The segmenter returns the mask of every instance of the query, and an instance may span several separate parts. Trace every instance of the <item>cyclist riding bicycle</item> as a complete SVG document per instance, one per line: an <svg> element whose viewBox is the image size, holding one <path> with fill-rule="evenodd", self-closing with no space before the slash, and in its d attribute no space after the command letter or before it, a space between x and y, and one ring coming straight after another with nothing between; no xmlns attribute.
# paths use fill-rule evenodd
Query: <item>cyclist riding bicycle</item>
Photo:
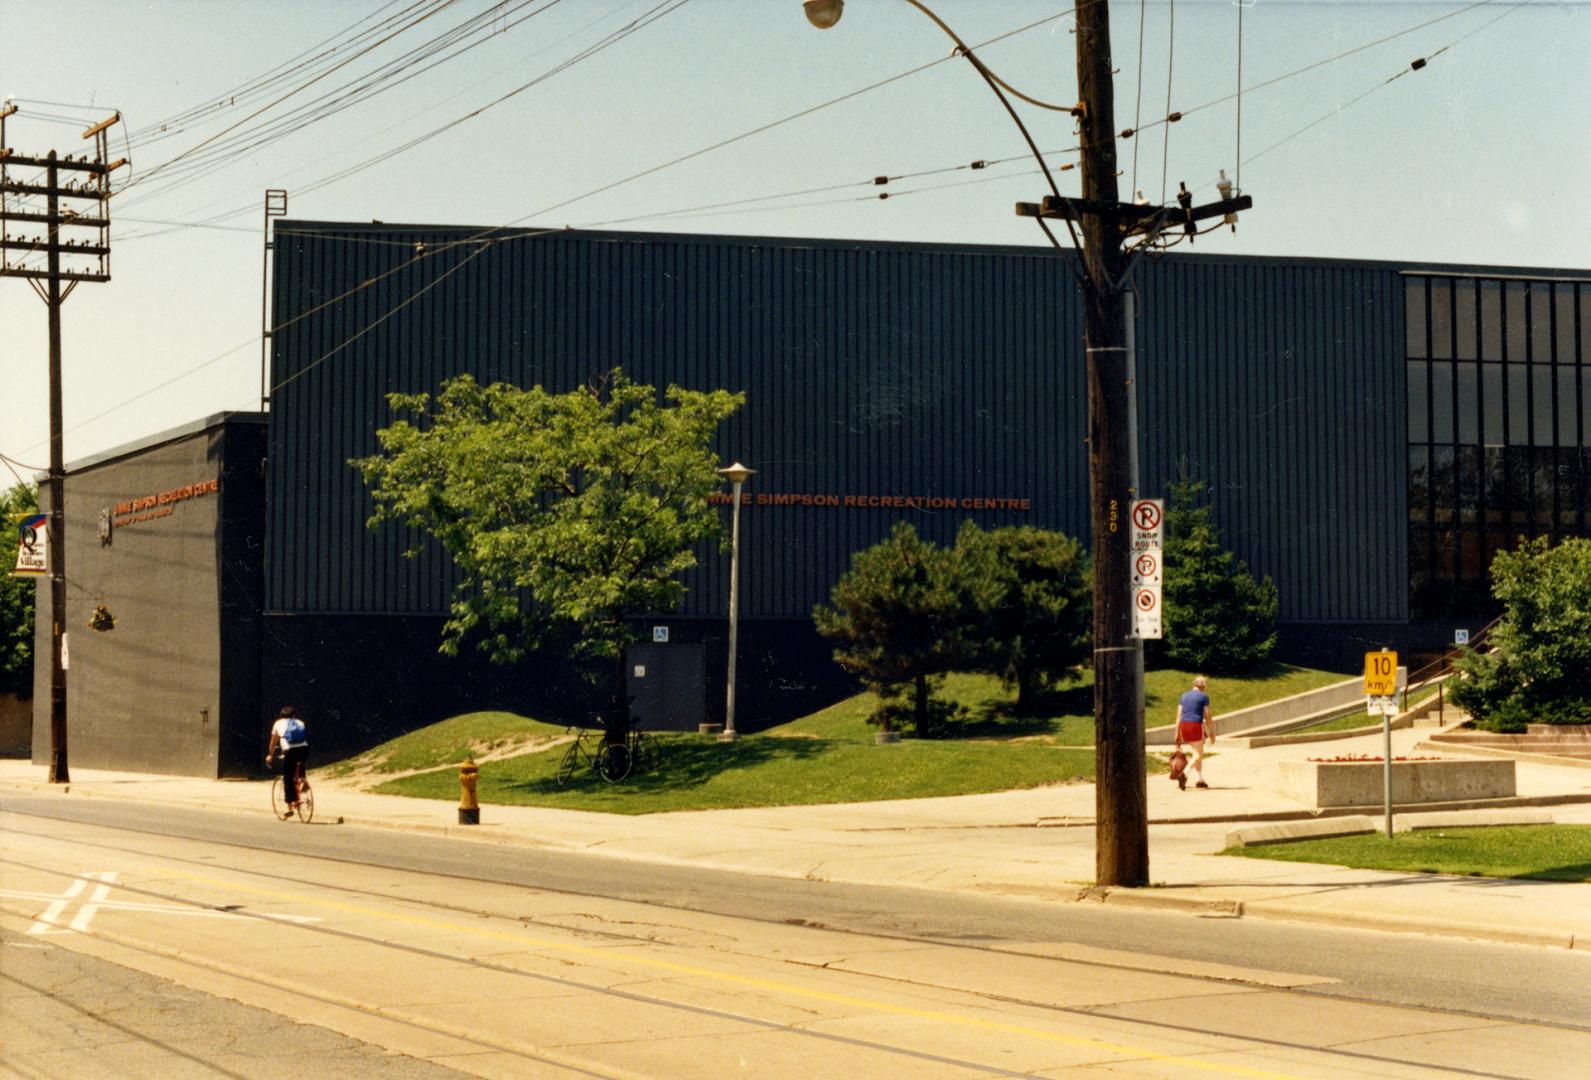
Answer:
<svg viewBox="0 0 1591 1080"><path fill-rule="evenodd" d="M304 772L308 755L307 731L304 722L297 715L292 705L283 706L272 728L266 763L271 767L279 755L281 759L284 795L288 806L288 817L296 810L304 781Z"/></svg>

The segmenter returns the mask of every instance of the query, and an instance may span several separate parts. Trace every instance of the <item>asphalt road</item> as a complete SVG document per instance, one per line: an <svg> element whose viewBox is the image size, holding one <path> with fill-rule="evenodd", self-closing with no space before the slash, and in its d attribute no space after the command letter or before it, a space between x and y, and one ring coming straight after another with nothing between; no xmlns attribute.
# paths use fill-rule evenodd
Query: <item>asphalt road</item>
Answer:
<svg viewBox="0 0 1591 1080"><path fill-rule="evenodd" d="M1285 970L1337 980L1306 993L1591 1029L1591 954L1575 951L1266 921L1125 910L1095 906L763 877L328 824L298 827L231 813L204 813L124 802L66 801L54 796L0 795L0 810L18 813L17 828L42 828L49 818L113 827L131 834L200 839L248 848L292 851L325 859L495 883L771 922L956 944L973 949L1004 949L1040 938L1156 957Z"/></svg>
<svg viewBox="0 0 1591 1080"><path fill-rule="evenodd" d="M438 1064L481 1075L589 1075L694 1075L655 1061L660 1030L693 1047L685 1061L704 1061L740 1038L801 1045L801 1062L879 1060L878 1075L1027 1075L1007 1053L1054 1051L1144 1053L1149 1075L1177 1075L1194 1058L1172 1060L1184 1043L1240 1075L1408 1075L1561 1076L1563 1063L1591 1055L1591 957L1579 952L1339 929L750 876L422 835L88 799L0 795L0 907L10 918L4 975L42 1029L87 1030L93 1052L154 1054L164 1075L263 1075L243 1041L256 1025L290 1050L297 1038L314 1075L357 1076L372 1063L402 1063L417 1080ZM55 908L45 935L18 940L30 897L54 896L64 883L75 898ZM526 1014L505 1009L512 997L533 997L547 1027L528 1042L513 1042ZM1011 1051L971 1044L992 1014L1015 1033ZM577 1037L591 1015L614 1017L619 1037L588 1047ZM183 994L213 1025L175 1024ZM278 955L261 938L289 943L298 960L270 974ZM325 1014L327 1029L276 1021L279 1012L309 1020ZM48 963L60 944L98 955ZM327 989L297 1010L293 985ZM463 1015L478 1027L436 1027L435 1017ZM19 1006L11 999L0 1013L9 1041ZM181 906L207 918L145 918ZM202 956L208 975L171 963ZM818 1075L779 1069L762 1060L763 1075ZM882 1039L880 1015L903 1029ZM239 963L263 976L238 983ZM107 962L140 971L89 970ZM1242 1041L1214 1051L1211 1038ZM126 998L154 1003L129 1012ZM744 988L725 999L721 983Z"/></svg>

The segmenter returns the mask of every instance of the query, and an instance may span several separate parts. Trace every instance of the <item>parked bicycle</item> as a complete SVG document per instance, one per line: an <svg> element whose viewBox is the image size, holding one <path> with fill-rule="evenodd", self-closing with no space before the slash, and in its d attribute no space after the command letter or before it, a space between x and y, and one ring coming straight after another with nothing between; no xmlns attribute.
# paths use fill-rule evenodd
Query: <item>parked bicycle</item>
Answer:
<svg viewBox="0 0 1591 1080"><path fill-rule="evenodd" d="M632 725L618 738L605 728L600 734L584 729L568 729L576 735L560 762L556 776L560 786L567 785L582 766L610 782L620 782L635 773L643 773L657 769L661 762L661 746L654 737ZM589 744L595 738L594 750Z"/></svg>

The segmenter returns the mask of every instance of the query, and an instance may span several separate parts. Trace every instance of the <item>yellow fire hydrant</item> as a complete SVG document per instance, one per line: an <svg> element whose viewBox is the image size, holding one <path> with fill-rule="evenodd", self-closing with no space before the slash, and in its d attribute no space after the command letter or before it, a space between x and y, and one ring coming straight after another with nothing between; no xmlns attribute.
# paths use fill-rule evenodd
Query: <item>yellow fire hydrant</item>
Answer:
<svg viewBox="0 0 1591 1080"><path fill-rule="evenodd" d="M479 825L480 813L477 794L478 767L471 757L460 765L459 771L461 794L458 816L458 824Z"/></svg>

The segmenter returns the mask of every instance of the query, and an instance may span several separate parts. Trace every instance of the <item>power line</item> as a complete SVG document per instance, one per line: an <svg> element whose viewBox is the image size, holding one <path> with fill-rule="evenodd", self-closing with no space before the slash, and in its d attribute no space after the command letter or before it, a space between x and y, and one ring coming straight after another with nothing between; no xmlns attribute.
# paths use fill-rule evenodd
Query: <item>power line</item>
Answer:
<svg viewBox="0 0 1591 1080"><path fill-rule="evenodd" d="M150 181L163 170L172 166L244 124L331 74L447 8L459 0L440 0L439 5L399 27L372 44L256 110L247 116L162 164L144 175L143 182Z"/></svg>
<svg viewBox="0 0 1591 1080"><path fill-rule="evenodd" d="M356 27L402 0L389 0L373 13L241 84L207 99L203 104L191 107L155 123L134 131L132 135L143 141L154 142L177 134L187 129L184 125L209 113L218 113L237 107L237 99L242 96L246 101L269 85L282 80L335 53L339 49L356 42L418 7L437 0L418 0L398 16L393 16L363 33L324 52L316 52L345 36Z"/></svg>

